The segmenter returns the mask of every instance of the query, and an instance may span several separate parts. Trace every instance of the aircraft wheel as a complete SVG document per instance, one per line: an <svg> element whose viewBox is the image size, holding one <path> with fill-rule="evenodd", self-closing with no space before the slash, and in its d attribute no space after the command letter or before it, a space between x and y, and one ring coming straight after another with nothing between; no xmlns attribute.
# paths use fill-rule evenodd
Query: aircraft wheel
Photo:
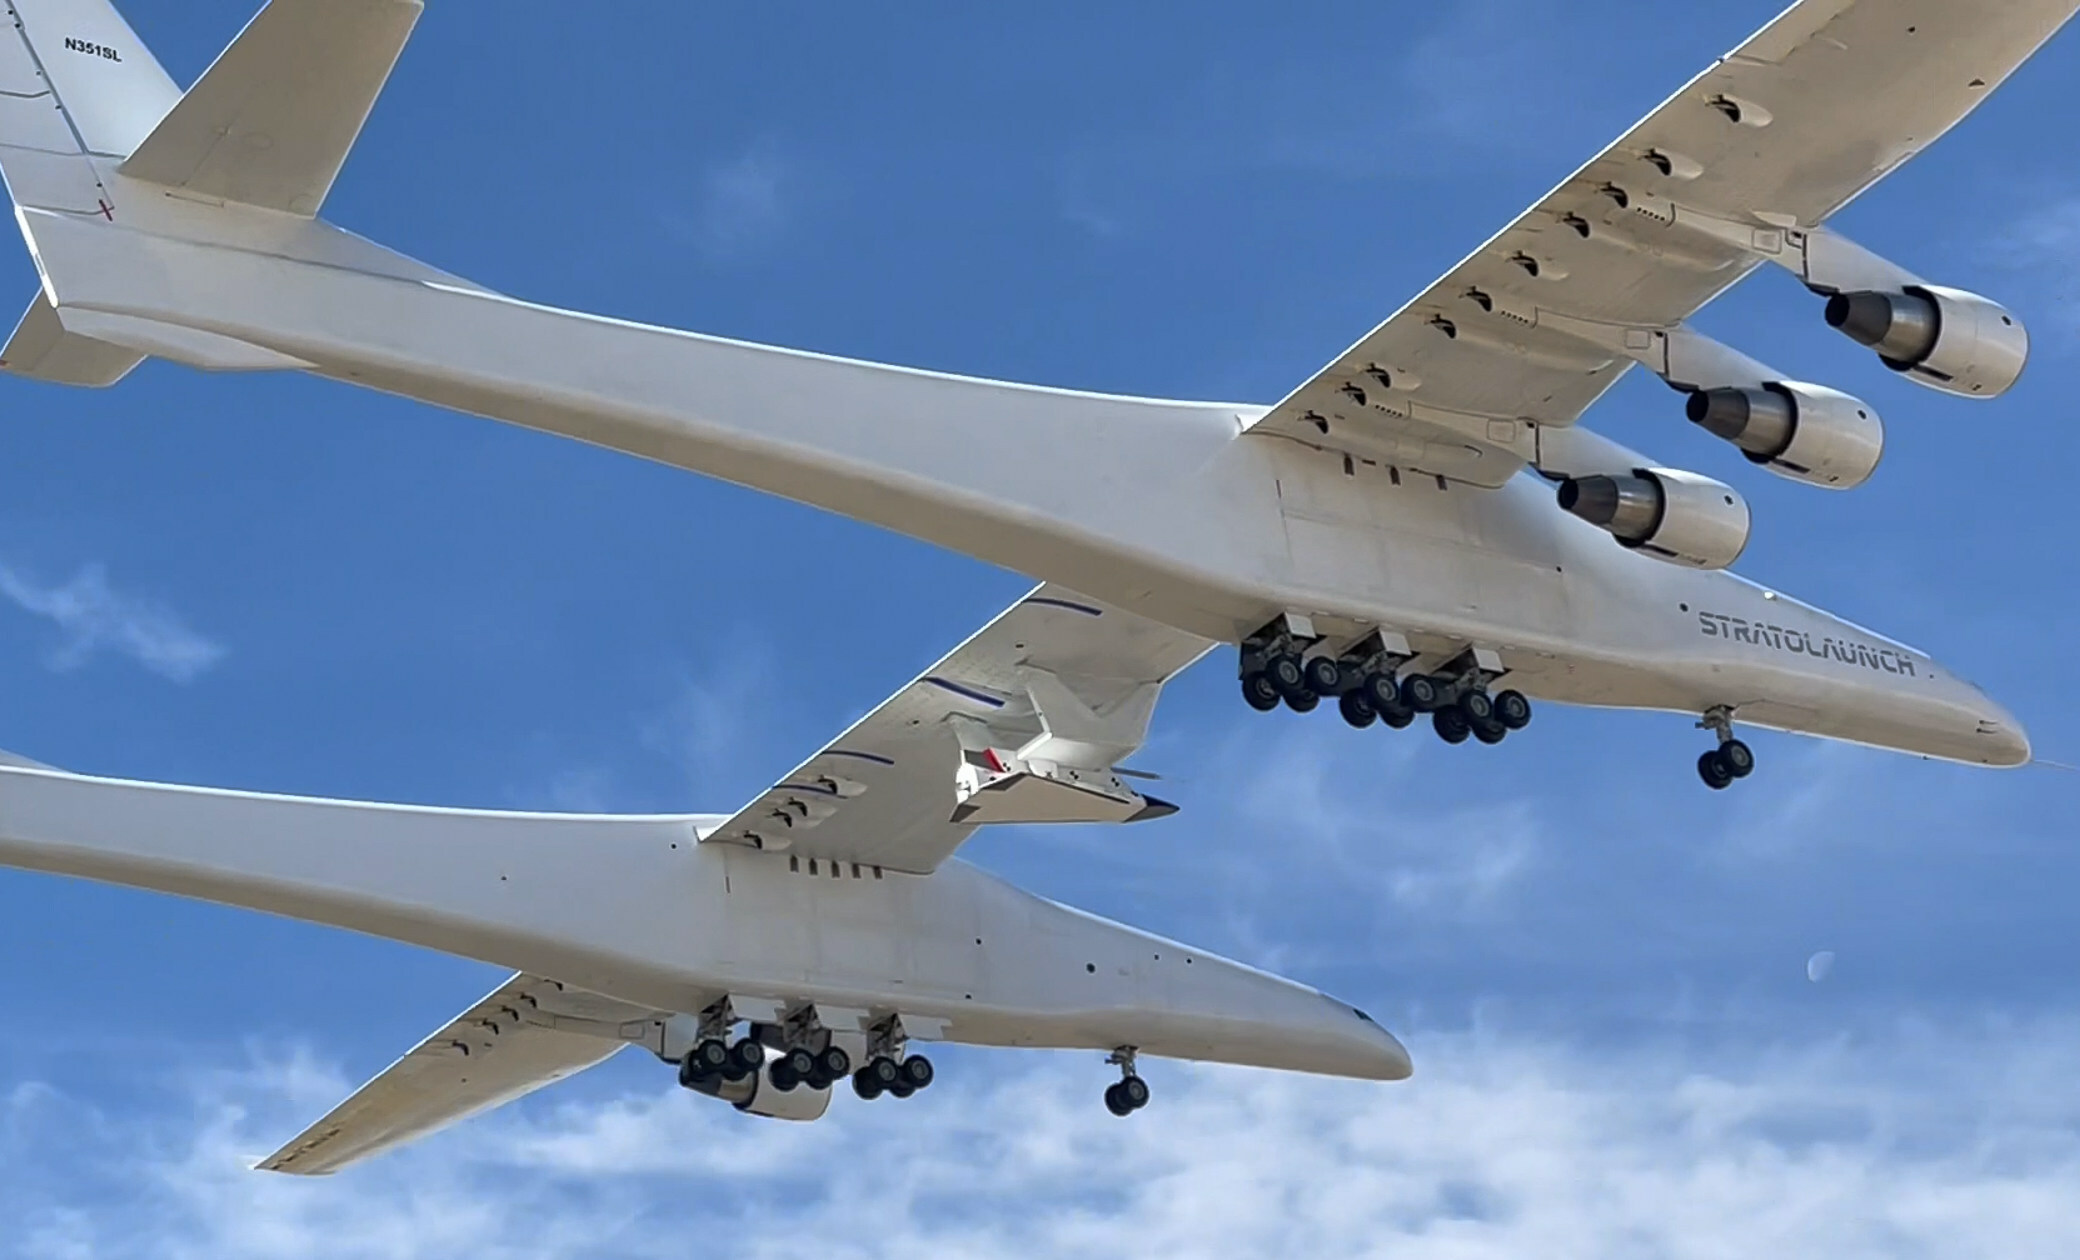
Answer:
<svg viewBox="0 0 2080 1260"><path fill-rule="evenodd" d="M1473 736L1486 746L1500 744L1508 733L1508 728L1498 721L1492 718L1488 720L1470 723Z"/></svg>
<svg viewBox="0 0 2080 1260"><path fill-rule="evenodd" d="M1379 710L1379 716L1382 723L1393 729L1405 729L1413 723L1415 716L1414 711L1401 704L1390 708Z"/></svg>
<svg viewBox="0 0 2080 1260"><path fill-rule="evenodd" d="M775 1089L783 1093L791 1092L802 1083L802 1077L794 1070L791 1054L775 1061L769 1071L770 1082Z"/></svg>
<svg viewBox="0 0 2080 1260"><path fill-rule="evenodd" d="M1376 719L1378 715L1371 701L1361 689L1343 693L1339 698L1339 709L1345 721L1353 727L1361 729L1370 726Z"/></svg>
<svg viewBox="0 0 2080 1260"><path fill-rule="evenodd" d="M1244 676L1241 681L1243 696L1251 708L1260 712L1268 712L1277 708L1280 702L1280 693L1264 672L1252 671Z"/></svg>
<svg viewBox="0 0 2080 1260"><path fill-rule="evenodd" d="M738 1079L756 1073L765 1061L765 1047L757 1039L747 1036L734 1044L729 1051L730 1067L738 1073Z"/></svg>
<svg viewBox="0 0 2080 1260"><path fill-rule="evenodd" d="M915 1091L913 1086L899 1082L887 1087L885 1092L891 1097L898 1099L908 1099Z"/></svg>
<svg viewBox="0 0 2080 1260"><path fill-rule="evenodd" d="M1138 1110L1146 1106L1150 1098L1150 1090L1145 1081L1137 1075L1128 1074L1120 1081L1117 1087L1123 1100L1127 1102L1132 1110Z"/></svg>
<svg viewBox="0 0 2080 1260"><path fill-rule="evenodd" d="M1470 691L1459 697L1457 704L1470 723L1477 728L1480 724L1493 720L1494 714L1493 700L1484 691Z"/></svg>
<svg viewBox="0 0 2080 1260"><path fill-rule="evenodd" d="M852 1076L852 1084L855 1094L863 1100L871 1101L879 1097L884 1092L884 1086L871 1073L869 1069L863 1069Z"/></svg>
<svg viewBox="0 0 2080 1260"><path fill-rule="evenodd" d="M1285 696L1285 702L1295 713L1307 713L1313 711L1318 705L1321 697L1311 691L1302 691L1298 693Z"/></svg>
<svg viewBox="0 0 2080 1260"><path fill-rule="evenodd" d="M1136 1108L1123 1097L1121 1087L1124 1082L1116 1082L1105 1089L1104 1096L1105 1105L1113 1116L1123 1118L1131 1114Z"/></svg>
<svg viewBox="0 0 2080 1260"><path fill-rule="evenodd" d="M1406 706L1416 712L1429 712L1437 710L1442 698L1442 692L1436 680L1426 675L1411 675L1400 682L1401 699Z"/></svg>
<svg viewBox="0 0 2080 1260"><path fill-rule="evenodd" d="M900 1070L903 1084L913 1090L919 1090L929 1087L935 1079L935 1070L929 1059L919 1055L913 1055L904 1059L900 1065Z"/></svg>
<svg viewBox="0 0 2080 1260"><path fill-rule="evenodd" d="M1493 697L1495 717L1508 729L1514 731L1524 729L1529 723L1532 711L1530 701L1518 691L1507 690Z"/></svg>
<svg viewBox="0 0 2080 1260"><path fill-rule="evenodd" d="M678 1072L678 1082L681 1087L690 1090L698 1089L708 1078L699 1065L696 1056L690 1053L680 1061Z"/></svg>
<svg viewBox="0 0 2080 1260"><path fill-rule="evenodd" d="M1706 786L1716 791L1725 789L1731 785L1735 777L1722 756L1720 750L1714 749L1700 755L1697 763L1699 775Z"/></svg>
<svg viewBox="0 0 2080 1260"><path fill-rule="evenodd" d="M1472 732L1471 724L1462 711L1456 707L1447 707L1434 710L1432 714L1433 727L1440 738L1449 744L1460 744L1466 741Z"/></svg>
<svg viewBox="0 0 2080 1260"><path fill-rule="evenodd" d="M1336 695L1342 690L1343 672L1338 661L1329 657L1315 657L1304 662L1303 673L1307 686L1319 695Z"/></svg>
<svg viewBox="0 0 2080 1260"><path fill-rule="evenodd" d="M718 1074L730 1065L730 1052L726 1044L718 1039L710 1038L700 1041L691 1052L691 1057L696 1061L701 1072L705 1074Z"/></svg>
<svg viewBox="0 0 2080 1260"><path fill-rule="evenodd" d="M1742 741L1735 739L1723 743L1718 750L1718 756L1727 772L1736 780L1745 778L1752 774L1755 767L1755 758L1751 749Z"/></svg>
<svg viewBox="0 0 2080 1260"><path fill-rule="evenodd" d="M1296 697L1309 694L1304 671L1298 658L1290 654L1279 654L1266 661L1265 675L1279 695L1290 702Z"/></svg>
<svg viewBox="0 0 2080 1260"><path fill-rule="evenodd" d="M829 1081L835 1081L849 1075L853 1069L849 1053L840 1046L833 1044L827 1046L815 1056L817 1071Z"/></svg>
<svg viewBox="0 0 2080 1260"><path fill-rule="evenodd" d="M1400 688L1391 674L1376 672L1367 676L1362 685L1362 691L1376 711L1383 713L1393 709L1403 707Z"/></svg>

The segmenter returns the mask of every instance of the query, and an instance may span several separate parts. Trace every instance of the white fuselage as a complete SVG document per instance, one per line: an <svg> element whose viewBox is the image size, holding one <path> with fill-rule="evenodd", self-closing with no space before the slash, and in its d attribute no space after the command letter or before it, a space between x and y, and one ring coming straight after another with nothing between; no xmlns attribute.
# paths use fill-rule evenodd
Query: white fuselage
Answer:
<svg viewBox="0 0 2080 1260"><path fill-rule="evenodd" d="M1130 1046L1155 1055L1374 1079L1409 1076L1406 1050L1368 1017L1312 988L1030 895L956 860L923 877L824 862L816 866L740 847L697 842L726 816L589 816L504 813L327 801L111 780L0 766L0 864L156 890L323 923L492 962L658 1011L696 1013L725 996L893 1013L961 1044L1107 1050Z"/></svg>
<svg viewBox="0 0 2080 1260"><path fill-rule="evenodd" d="M1620 548L1609 536L1559 510L1548 488L1526 476L1490 491L1347 459L1288 440L1242 433L1262 407L1109 396L951 376L754 345L547 308L484 292L322 224L254 211L183 204L105 171L122 211L116 225L30 210L22 213L56 303L94 332L201 364L255 366L268 360L666 462L839 512L1067 586L1204 636L1234 643L1283 612L1307 613L1334 634L1392 629L1440 660L1470 645L1498 650L1516 688L1551 701L1700 713L1724 705L1748 722L1984 765L2016 765L2029 759L2027 736L2008 712L1929 657L1728 573L1685 570Z"/></svg>

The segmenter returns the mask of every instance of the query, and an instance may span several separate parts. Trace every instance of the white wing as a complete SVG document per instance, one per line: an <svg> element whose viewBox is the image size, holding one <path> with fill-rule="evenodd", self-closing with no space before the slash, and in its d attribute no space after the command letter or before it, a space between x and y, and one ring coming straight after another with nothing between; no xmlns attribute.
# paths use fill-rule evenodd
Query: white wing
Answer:
<svg viewBox="0 0 2080 1260"><path fill-rule="evenodd" d="M500 1105L596 1064L645 1035L662 1015L520 973L427 1039L258 1166L264 1170L303 1175L330 1174L354 1162L425 1135L474 1114Z"/></svg>
<svg viewBox="0 0 2080 1260"><path fill-rule="evenodd" d="M1790 227L1811 228L1954 126L2074 14L2074 0L2007 0L1993 5L1941 0L1803 0L1692 82L1453 270L1262 417L1252 429L1397 466L1493 487L1538 459L1538 426L1570 426L1633 362L1578 335L1580 322L1639 328L1674 327L1751 271ZM1756 233L1745 248L1672 224L1677 209L1749 226Z"/></svg>
<svg viewBox="0 0 2080 1260"><path fill-rule="evenodd" d="M1139 745L1161 685L1211 648L1208 641L1049 584L1036 589L703 840L786 850L803 860L843 862L915 873L932 871L984 821L1128 820L1152 804L1126 788L1112 769ZM957 785L965 771L970 794Z"/></svg>

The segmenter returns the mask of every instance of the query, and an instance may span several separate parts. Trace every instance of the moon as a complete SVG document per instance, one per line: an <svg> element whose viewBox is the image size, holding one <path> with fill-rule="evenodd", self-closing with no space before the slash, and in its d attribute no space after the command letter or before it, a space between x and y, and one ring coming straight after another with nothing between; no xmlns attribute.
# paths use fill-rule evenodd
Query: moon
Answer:
<svg viewBox="0 0 2080 1260"><path fill-rule="evenodd" d="M1825 980L1832 970L1836 959L1835 953L1830 950L1823 950L1813 954L1806 962L1806 974L1810 982L1817 984Z"/></svg>

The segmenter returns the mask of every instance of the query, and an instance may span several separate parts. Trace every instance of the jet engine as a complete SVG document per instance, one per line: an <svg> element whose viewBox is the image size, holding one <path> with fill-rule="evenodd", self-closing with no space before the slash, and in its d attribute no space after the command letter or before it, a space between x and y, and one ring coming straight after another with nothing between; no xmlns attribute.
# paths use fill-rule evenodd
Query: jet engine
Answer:
<svg viewBox="0 0 2080 1260"><path fill-rule="evenodd" d="M1934 286L1906 286L1901 292L1865 291L1836 293L1827 302L1824 315L1829 325L1875 351L1887 366L1928 387L1963 397L1991 398L2002 394L2016 382L2026 365L2030 348L2027 330L2011 313L1989 299L1964 291Z"/></svg>
<svg viewBox="0 0 2080 1260"><path fill-rule="evenodd" d="M1793 480L1829 488L1846 489L1862 484L1875 471L1884 447L1883 425L1867 404L1838 390L1796 382L1776 382L1756 388L1719 388L1692 392L1687 405L1688 419L1738 447L1750 460Z"/></svg>
<svg viewBox="0 0 2080 1260"><path fill-rule="evenodd" d="M1701 569L1723 569L1733 564L1745 547L1751 526L1750 508L1737 492L1721 482L1687 471L1643 468L1626 474L1571 477L1561 484L1558 494L1560 508L1611 533L1619 543L1665 561Z"/></svg>
<svg viewBox="0 0 2080 1260"><path fill-rule="evenodd" d="M821 1118L829 1108L831 1090L813 1088L805 1083L785 1092L775 1086L770 1075L772 1065L768 1063L764 1068L740 1080L730 1081L717 1076L698 1079L689 1084L688 1088L729 1103L738 1110L749 1114L793 1121L811 1121Z"/></svg>

